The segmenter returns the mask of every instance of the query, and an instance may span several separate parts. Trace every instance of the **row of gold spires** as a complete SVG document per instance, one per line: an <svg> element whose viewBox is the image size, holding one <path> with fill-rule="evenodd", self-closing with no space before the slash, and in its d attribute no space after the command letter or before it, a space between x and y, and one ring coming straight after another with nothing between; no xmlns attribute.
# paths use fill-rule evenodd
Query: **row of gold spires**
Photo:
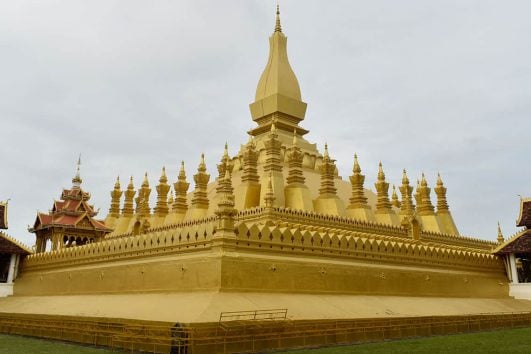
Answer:
<svg viewBox="0 0 531 354"><path fill-rule="evenodd" d="M417 181L416 191L414 195L405 169L403 170L402 185L398 188L402 196L400 201L394 184L390 201L389 196L389 186L380 161L375 186L377 194L376 211L390 210L394 207L400 209L400 214L432 215L435 210L430 198L431 190L423 173L421 179ZM132 175L125 192L121 190L120 181L118 177L111 195L111 206L108 216L115 217L120 217L120 198L125 194L124 203L121 214L125 216L131 216L135 214L146 217L151 215L151 209L149 205L149 198L151 190L146 172L140 188L135 192ZM185 213L188 208L187 201L187 193L190 185L187 181L184 160L181 165L177 181L173 185L173 192L168 182L165 167L162 168L162 173L157 186L157 201L153 213L158 216L164 216L171 212ZM210 179L205 163L204 154L202 154L197 172L193 177L195 184L191 205L203 209L208 209L209 201L207 194L207 186ZM352 192L348 208L369 208L364 190L365 177L362 173L357 154L354 157L353 174L349 177L352 187ZM337 193L335 186L335 160L330 158L326 143L321 168L321 187L319 191L319 197L334 197ZM289 171L287 179L287 186L296 185L304 185L305 179L302 170L302 154L297 145L297 137L295 134L292 147L287 150L287 158ZM253 140L250 139L243 153L242 182L259 182L257 167L257 154ZM264 169L266 176L282 169L278 155L274 150L280 150L281 145L276 136L273 124L271 137L266 143L266 150L270 151L266 158ZM437 213L444 213L449 211L446 196L446 189L439 173L434 190L437 196ZM220 179L231 175L234 167L229 156L227 143L218 168ZM223 187L218 183L218 191ZM412 203L415 197L416 206Z"/></svg>

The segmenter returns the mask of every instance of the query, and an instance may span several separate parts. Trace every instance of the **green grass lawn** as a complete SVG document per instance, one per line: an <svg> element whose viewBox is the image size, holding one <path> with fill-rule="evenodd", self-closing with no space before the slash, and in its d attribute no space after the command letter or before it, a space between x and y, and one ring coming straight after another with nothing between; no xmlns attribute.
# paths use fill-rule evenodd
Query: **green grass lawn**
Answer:
<svg viewBox="0 0 531 354"><path fill-rule="evenodd" d="M97 354L118 353L107 350L82 346L75 344L33 338L18 336L0 334L0 354L49 354L78 354Z"/></svg>
<svg viewBox="0 0 531 354"><path fill-rule="evenodd" d="M444 336L364 344L316 349L293 350L282 353L289 354L346 354L350 353L363 354L400 354L423 353L436 354L459 353L473 354L496 353L531 353L531 328L526 328L503 330L488 332ZM19 336L5 335L0 334L0 354L25 354L29 353L70 354L105 354L118 352L98 348L94 348L67 343Z"/></svg>
<svg viewBox="0 0 531 354"><path fill-rule="evenodd" d="M422 353L437 354L460 353L472 354L497 353L531 353L531 328L520 328L518 329L500 330L496 331L424 338L355 345L325 348L308 350L309 349L284 352L291 354L345 354L349 353L364 354L401 354Z"/></svg>

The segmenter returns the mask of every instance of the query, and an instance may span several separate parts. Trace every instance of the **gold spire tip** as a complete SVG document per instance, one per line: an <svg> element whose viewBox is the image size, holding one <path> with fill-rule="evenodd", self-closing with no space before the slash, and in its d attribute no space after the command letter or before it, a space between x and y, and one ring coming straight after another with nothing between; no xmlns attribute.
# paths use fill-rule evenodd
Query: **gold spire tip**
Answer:
<svg viewBox="0 0 531 354"><path fill-rule="evenodd" d="M275 32L283 33L282 32L282 31L280 19L280 15L279 4L277 4L276 11L276 15Z"/></svg>

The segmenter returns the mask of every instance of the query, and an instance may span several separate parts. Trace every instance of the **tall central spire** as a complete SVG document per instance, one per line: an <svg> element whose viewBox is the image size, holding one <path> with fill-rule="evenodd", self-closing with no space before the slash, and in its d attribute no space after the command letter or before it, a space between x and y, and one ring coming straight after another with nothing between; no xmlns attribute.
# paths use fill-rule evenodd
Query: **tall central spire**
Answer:
<svg viewBox="0 0 531 354"><path fill-rule="evenodd" d="M306 105L301 98L301 93L298 81L289 63L287 52L287 39L282 30L280 19L280 12L277 4L275 28L273 34L269 37L270 48L268 61L257 86L255 98L255 102L250 105L251 114L254 121L260 125L258 127L250 131L250 135L257 136L269 132L273 120L276 120L276 128L291 133L295 130L300 135L305 135L308 131L300 127L298 123L304 119L306 109Z"/></svg>
<svg viewBox="0 0 531 354"><path fill-rule="evenodd" d="M276 19L275 32L282 32L281 24L280 19L280 13L279 6L277 3Z"/></svg>

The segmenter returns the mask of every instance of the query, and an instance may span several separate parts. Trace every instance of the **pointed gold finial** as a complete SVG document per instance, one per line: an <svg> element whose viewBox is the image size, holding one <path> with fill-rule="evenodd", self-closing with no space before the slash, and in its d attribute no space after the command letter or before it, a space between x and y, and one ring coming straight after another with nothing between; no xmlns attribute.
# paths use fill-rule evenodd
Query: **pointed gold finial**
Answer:
<svg viewBox="0 0 531 354"><path fill-rule="evenodd" d="M123 193L121 190L120 181L118 176L115 183L114 188L110 193L111 197L111 203L109 211L109 216L114 218L119 217L120 213L120 199Z"/></svg>
<svg viewBox="0 0 531 354"><path fill-rule="evenodd" d="M228 144L226 141L224 148L224 152L223 156L226 157L228 157L229 156L228 151Z"/></svg>
<svg viewBox="0 0 531 354"><path fill-rule="evenodd" d="M421 186L427 186L427 180L426 180L424 172L422 172L421 179Z"/></svg>
<svg viewBox="0 0 531 354"><path fill-rule="evenodd" d="M354 155L354 160L353 171L355 174L360 173L361 173L361 168L358 161L358 157L356 153Z"/></svg>
<svg viewBox="0 0 531 354"><path fill-rule="evenodd" d="M443 184L443 182L440 174L438 171L437 178L437 184L438 186L442 186Z"/></svg>
<svg viewBox="0 0 531 354"><path fill-rule="evenodd" d="M277 2L276 15L275 32L279 32L282 33L281 23L280 18L280 14L279 5Z"/></svg>
<svg viewBox="0 0 531 354"><path fill-rule="evenodd" d="M76 174L72 180L72 187L75 189L79 189L82 182L82 180L80 176L81 155L80 153L77 163L77 165Z"/></svg>
<svg viewBox="0 0 531 354"><path fill-rule="evenodd" d="M161 178L160 176L159 182L163 183L167 182L167 179L165 166L163 166L162 169Z"/></svg>
<svg viewBox="0 0 531 354"><path fill-rule="evenodd" d="M377 177L378 181L385 181L385 174L383 170L383 166L381 160L379 163L378 173Z"/></svg>
<svg viewBox="0 0 531 354"><path fill-rule="evenodd" d="M396 187L393 183L392 200L392 202L391 202L394 207L399 208L401 207L401 203L400 203L396 189Z"/></svg>
<svg viewBox="0 0 531 354"><path fill-rule="evenodd" d="M200 163L198 167L198 170L202 171L206 171L206 168L205 157L204 153L201 154Z"/></svg>
<svg viewBox="0 0 531 354"><path fill-rule="evenodd" d="M501 228L499 221L498 224L498 233L497 240L498 244L502 244L504 242L504 238Z"/></svg>
<svg viewBox="0 0 531 354"><path fill-rule="evenodd" d="M409 185L409 178L408 180L406 169L403 169L402 184L405 185Z"/></svg>
<svg viewBox="0 0 531 354"><path fill-rule="evenodd" d="M324 158L329 158L328 146L326 142L325 144L324 151Z"/></svg>
<svg viewBox="0 0 531 354"><path fill-rule="evenodd" d="M141 187L149 187L148 175L146 171L145 174L144 179L141 185Z"/></svg>
<svg viewBox="0 0 531 354"><path fill-rule="evenodd" d="M130 180L128 185L128 189L134 189L133 178L133 177L131 174Z"/></svg>
<svg viewBox="0 0 531 354"><path fill-rule="evenodd" d="M292 145L295 146L296 146L298 141L297 136L297 131L295 128L293 131L293 138Z"/></svg>

